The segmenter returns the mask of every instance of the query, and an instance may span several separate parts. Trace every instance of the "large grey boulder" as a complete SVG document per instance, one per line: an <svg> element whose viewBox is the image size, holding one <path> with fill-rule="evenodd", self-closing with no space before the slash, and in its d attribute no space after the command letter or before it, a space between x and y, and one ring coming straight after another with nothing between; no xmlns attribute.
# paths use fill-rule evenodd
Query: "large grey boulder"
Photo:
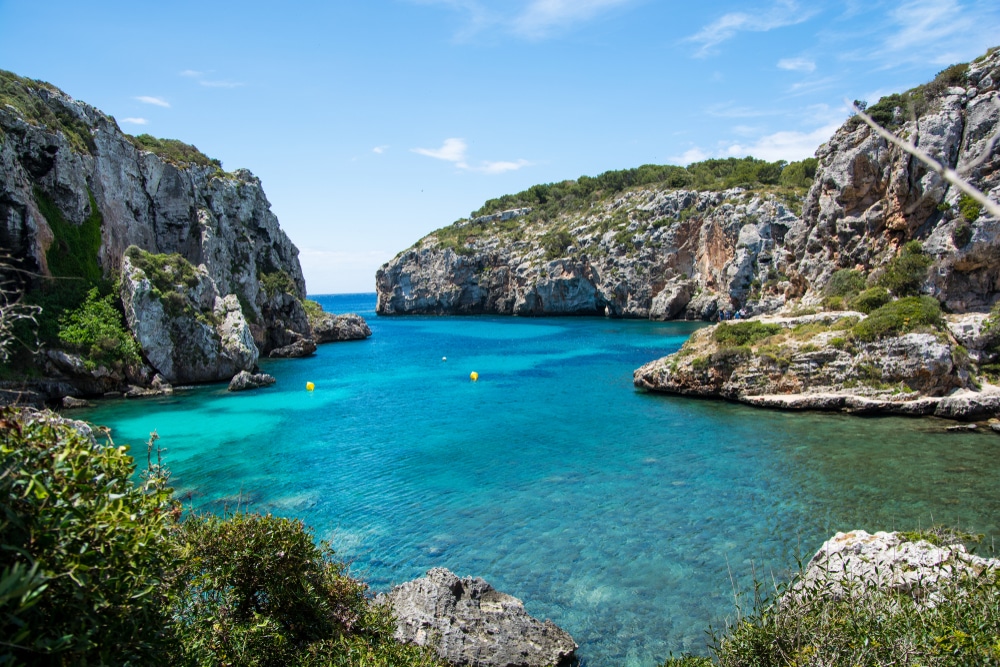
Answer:
<svg viewBox="0 0 1000 667"><path fill-rule="evenodd" d="M373 335L366 321L361 316L352 313L339 315L335 315L331 313L322 312L314 317L310 317L310 323L312 328L313 338L317 344L355 340L362 340Z"/></svg>
<svg viewBox="0 0 1000 667"><path fill-rule="evenodd" d="M275 383L276 379L271 375L264 373L257 373L253 374L247 371L240 371L230 382L227 390L232 392L250 390L269 386Z"/></svg>
<svg viewBox="0 0 1000 667"><path fill-rule="evenodd" d="M481 578L460 578L445 568L433 568L423 577L396 586L383 600L391 604L397 619L396 639L424 646L432 646L442 659L453 665L472 665L482 667L537 667L568 664L572 661L577 645L569 634L550 621L540 621L530 616L519 599L498 591Z"/></svg>

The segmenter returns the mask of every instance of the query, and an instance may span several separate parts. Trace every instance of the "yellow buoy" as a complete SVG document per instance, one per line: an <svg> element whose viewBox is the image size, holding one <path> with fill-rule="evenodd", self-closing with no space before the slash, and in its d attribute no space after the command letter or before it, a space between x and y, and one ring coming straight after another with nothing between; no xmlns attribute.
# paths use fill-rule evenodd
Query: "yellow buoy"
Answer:
<svg viewBox="0 0 1000 667"><path fill-rule="evenodd" d="M479 376L477 372L474 371L470 373L470 378L473 382L477 381Z"/></svg>
<svg viewBox="0 0 1000 667"><path fill-rule="evenodd" d="M315 386L313 382L307 382L306 385L306 390L312 392L315 388Z"/></svg>

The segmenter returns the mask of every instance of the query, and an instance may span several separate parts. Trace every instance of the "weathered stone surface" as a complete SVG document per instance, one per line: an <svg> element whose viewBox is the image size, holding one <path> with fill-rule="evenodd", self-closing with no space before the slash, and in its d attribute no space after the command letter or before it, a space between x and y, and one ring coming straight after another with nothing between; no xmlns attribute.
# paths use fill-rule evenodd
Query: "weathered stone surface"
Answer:
<svg viewBox="0 0 1000 667"><path fill-rule="evenodd" d="M309 338L301 338L285 346L272 350L269 355L270 358L300 358L309 356L315 353L317 348L316 342Z"/></svg>
<svg viewBox="0 0 1000 667"><path fill-rule="evenodd" d="M383 599L394 608L397 619L396 637L403 641L433 646L441 658L451 664L487 667L536 667L568 664L573 658L577 646L570 635L550 621L540 621L527 614L521 600L496 590L481 578L459 578L445 568L433 568L422 577L396 587Z"/></svg>
<svg viewBox="0 0 1000 667"><path fill-rule="evenodd" d="M317 344L356 340L363 340L372 335L371 329L362 317L353 313L337 315L323 312L314 318L310 318L313 338Z"/></svg>
<svg viewBox="0 0 1000 667"><path fill-rule="evenodd" d="M796 595L807 589L821 590L824 594L839 598L848 595L857 595L876 587L882 591L893 590L933 603L935 592L948 581L960 576L977 576L985 570L1000 570L1000 560L983 558L968 553L962 544L936 546L925 540L908 541L899 533L877 532L873 534L861 530L845 533L839 532L822 546L810 561L801 579L793 589L792 594Z"/></svg>
<svg viewBox="0 0 1000 667"><path fill-rule="evenodd" d="M53 202L70 225L81 225L90 215L95 204L101 216L101 244L97 258L106 278L131 272L125 261L125 250L133 245L155 254L179 254L200 272L203 284L197 309L211 320L218 309L218 322L202 330L194 321L174 327L183 340L169 344L170 328L154 330L170 318L157 311L152 295L140 293L137 285L123 285L133 298L131 326L140 327L144 352L157 359L156 369L172 380L191 382L227 380L239 369L252 367L257 355L294 342L294 336L309 336L309 325L300 301L306 295L296 248L282 231L257 178L244 169L226 173L214 164L175 163L137 147L118 127L113 118L41 82L27 92L60 117L75 119L83 144L57 129L40 125L13 106L0 107L0 246L10 251L26 271L48 275L46 253L56 239L36 200L37 191ZM87 395L126 390L128 384L147 385L141 376L90 378L52 358L46 372L65 379ZM172 351L192 342L192 362L185 361Z"/></svg>
<svg viewBox="0 0 1000 667"><path fill-rule="evenodd" d="M65 396L62 400L62 408L69 409L91 407L92 403L84 399L81 399L70 396Z"/></svg>
<svg viewBox="0 0 1000 667"><path fill-rule="evenodd" d="M253 374L247 371L241 371L229 382L228 391L242 391L256 389L274 384L277 380L272 376L265 373L257 373Z"/></svg>

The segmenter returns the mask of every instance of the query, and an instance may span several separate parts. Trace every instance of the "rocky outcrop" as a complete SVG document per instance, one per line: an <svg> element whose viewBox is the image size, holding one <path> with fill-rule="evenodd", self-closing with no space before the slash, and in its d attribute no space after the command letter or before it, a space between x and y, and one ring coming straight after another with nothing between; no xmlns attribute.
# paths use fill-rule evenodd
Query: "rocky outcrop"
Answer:
<svg viewBox="0 0 1000 667"><path fill-rule="evenodd" d="M256 389L272 385L277 381L273 376L265 373L258 373L252 374L245 370L238 373L229 383L228 390L232 392Z"/></svg>
<svg viewBox="0 0 1000 667"><path fill-rule="evenodd" d="M959 191L901 150L878 137L858 119L849 119L817 153L819 166L806 198L739 189L711 192L644 186L544 220L531 211L510 222L478 217L434 232L381 267L377 275L379 314L591 314L660 319L713 319L720 310L743 308L754 314L770 314L793 305L815 306L823 300L826 285L837 269L857 269L867 277L877 277L906 241L919 240L933 260L920 290L939 299L951 313L985 311L1000 298L1000 222L964 202ZM1000 128L1000 51L995 51L963 68L951 68L908 97L885 98L894 130L949 167L964 172L973 184L1000 200L1000 151L992 140Z"/></svg>
<svg viewBox="0 0 1000 667"><path fill-rule="evenodd" d="M918 536L914 539L902 532L877 532L873 534L860 530L846 533L839 532L818 550L790 592L793 597L808 591L820 591L821 595L836 598L861 595L874 590L902 593L925 603L933 603L942 587L962 577L978 577L988 571L1000 574L1000 559L987 559L968 553L963 544L935 544Z"/></svg>
<svg viewBox="0 0 1000 667"><path fill-rule="evenodd" d="M145 142L122 133L114 119L47 84L0 72L14 102L0 107L0 246L21 262L20 268L46 277L61 255L72 255L110 281L123 274L122 294L130 324L151 368L173 381L194 382L229 380L237 371L253 368L257 357L311 335L301 302L306 292L296 248L282 231L257 178L247 170L222 171L221 164L178 142ZM158 257L178 256L195 270L198 282L170 292L180 296L169 303L125 255L132 246ZM96 388L70 370L54 370L90 394ZM93 255L74 238L96 233ZM42 286L42 278L22 284L27 292ZM122 378L118 390L135 378Z"/></svg>
<svg viewBox="0 0 1000 667"><path fill-rule="evenodd" d="M834 312L795 317L763 317L739 323L722 323L696 331L677 353L649 363L634 371L634 384L641 389L657 392L728 399L760 407L788 409L842 410L859 413L882 412L911 415L927 415L966 420L986 419L1000 413L1000 388L974 381L969 364L970 353L942 331L929 326L916 331L899 331L868 339L861 328L866 315L854 312Z"/></svg>
<svg viewBox="0 0 1000 667"><path fill-rule="evenodd" d="M360 316L352 313L339 315L335 315L321 311L316 318L310 317L313 339L319 344L344 341L363 340L372 335L371 330L366 321Z"/></svg>
<svg viewBox="0 0 1000 667"><path fill-rule="evenodd" d="M577 646L570 635L550 621L540 621L527 614L521 600L496 590L481 578L460 578L444 568L433 568L422 577L396 587L381 600L391 605L397 619L396 639L424 646L431 646L443 660L452 665L471 665L483 667L537 667L569 664L573 659Z"/></svg>
<svg viewBox="0 0 1000 667"><path fill-rule="evenodd" d="M300 338L285 346L272 350L269 355L270 358L300 358L310 356L316 352L317 346L315 342L311 339L305 338Z"/></svg>

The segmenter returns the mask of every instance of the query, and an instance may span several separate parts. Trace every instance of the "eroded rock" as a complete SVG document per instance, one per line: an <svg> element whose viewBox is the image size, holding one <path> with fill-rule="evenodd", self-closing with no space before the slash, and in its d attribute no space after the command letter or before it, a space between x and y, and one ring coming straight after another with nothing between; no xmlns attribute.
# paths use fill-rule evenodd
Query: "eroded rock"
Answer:
<svg viewBox="0 0 1000 667"><path fill-rule="evenodd" d="M250 390L256 389L274 384L277 380L272 376L265 373L251 373L247 371L241 371L229 382L228 391L232 392Z"/></svg>
<svg viewBox="0 0 1000 667"><path fill-rule="evenodd" d="M473 665L481 667L536 667L570 664L578 647L569 634L550 621L539 621L528 614L520 600L496 590L481 578L460 578L445 568L433 568L423 577L398 585L382 599L392 605L397 618L396 638L422 646L431 645L442 659L453 665Z"/></svg>

